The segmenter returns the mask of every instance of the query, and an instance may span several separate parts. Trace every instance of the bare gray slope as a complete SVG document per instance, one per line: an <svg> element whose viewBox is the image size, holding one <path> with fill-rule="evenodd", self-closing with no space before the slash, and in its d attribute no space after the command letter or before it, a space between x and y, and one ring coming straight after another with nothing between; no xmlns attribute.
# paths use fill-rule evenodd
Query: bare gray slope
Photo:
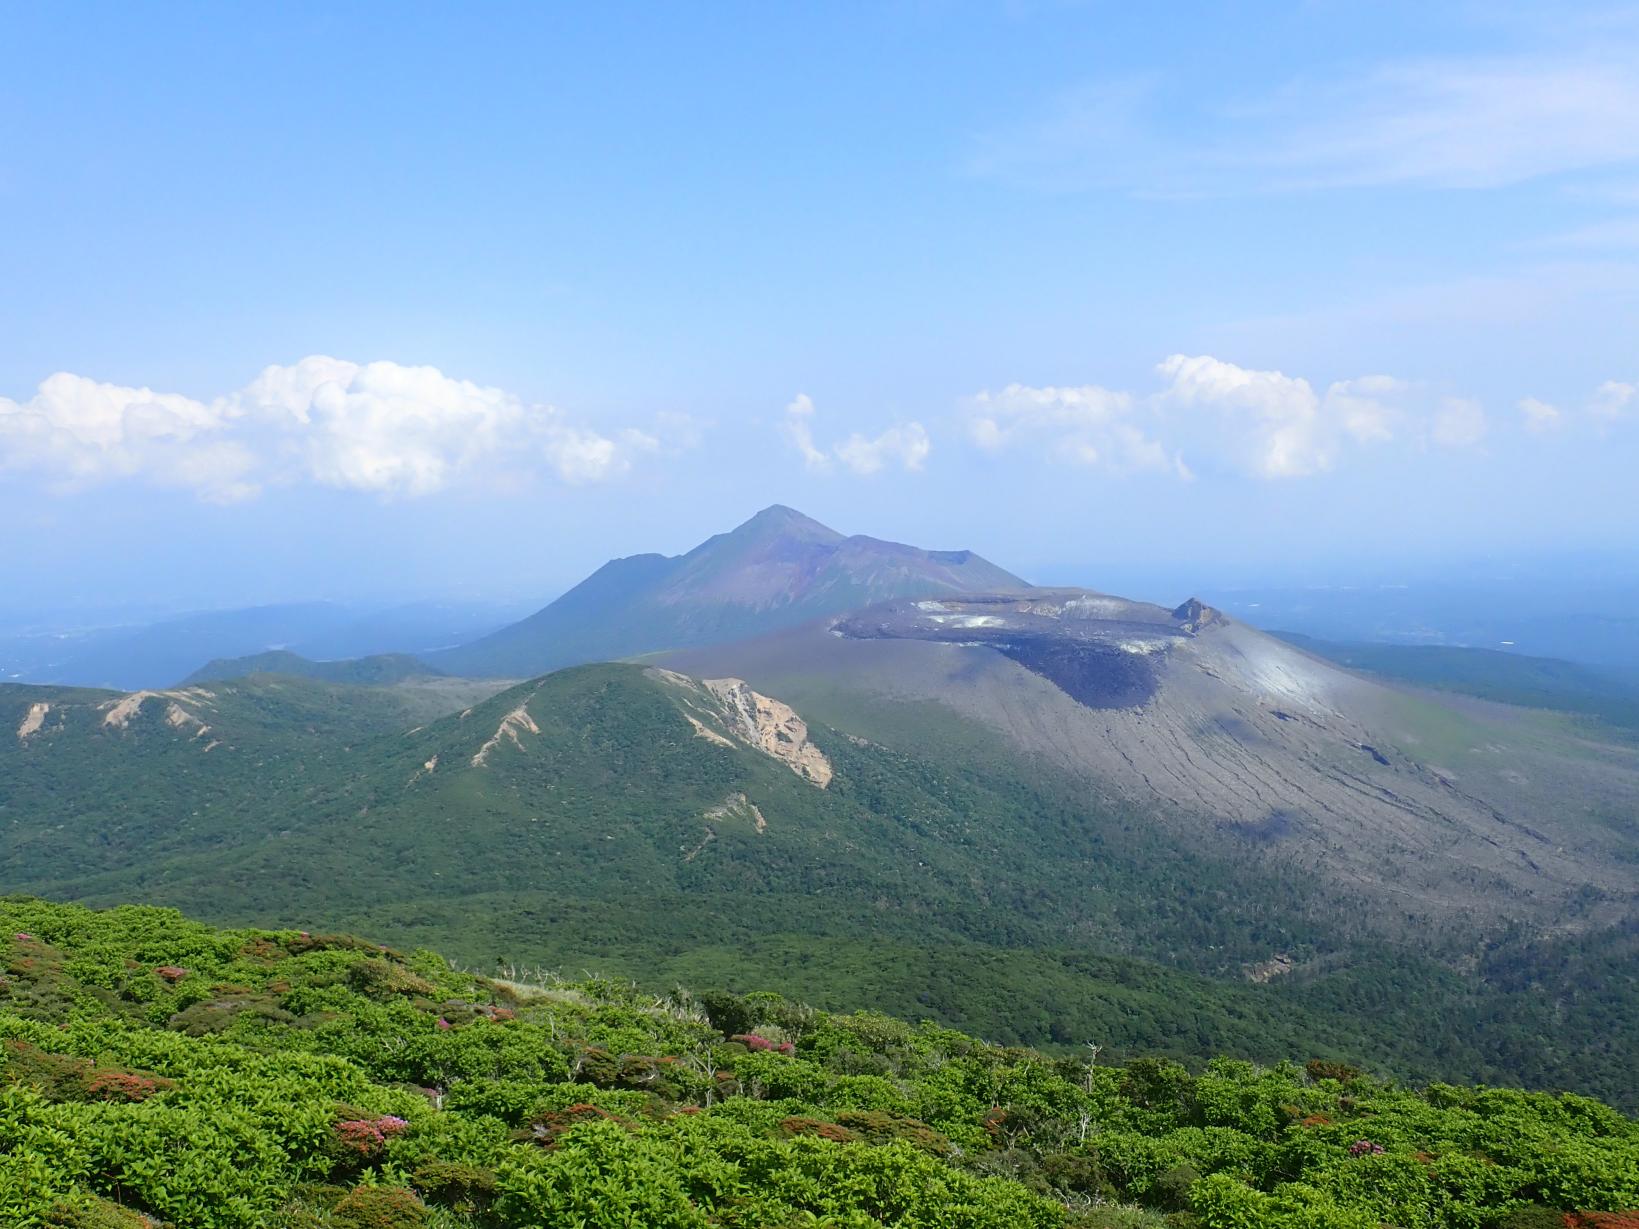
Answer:
<svg viewBox="0 0 1639 1229"><path fill-rule="evenodd" d="M679 670L735 673L845 727L846 695L943 704L1000 732L1024 754L1140 807L1191 838L1251 845L1375 902L1380 918L1405 924L1613 917L1634 902L1636 835L1620 821L1621 807L1639 796L1639 762L1626 750L1591 743L1549 717L1504 709L1485 713L1392 689L1330 664L1192 602L1175 611L1075 589L1006 596L897 602L760 641L673 656Z"/></svg>

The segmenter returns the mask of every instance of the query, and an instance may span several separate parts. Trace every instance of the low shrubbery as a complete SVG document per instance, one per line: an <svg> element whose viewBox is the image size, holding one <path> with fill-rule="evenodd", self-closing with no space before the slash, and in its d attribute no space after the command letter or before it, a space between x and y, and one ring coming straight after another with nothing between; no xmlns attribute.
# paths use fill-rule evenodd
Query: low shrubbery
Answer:
<svg viewBox="0 0 1639 1229"><path fill-rule="evenodd" d="M429 953L405 957L350 937L216 930L152 908L108 911L0 900L0 1007L0 1224L14 1226L390 1229L525 1226L971 1226L1406 1229L1622 1226L1639 1202L1639 1125L1588 1098L1439 1085L1413 1092L1332 1062L1264 1068L1219 1058L1195 1073L1162 1059L1109 1067L984 1044L954 1031L867 1015L828 1015L767 995L647 996L609 982L539 988L459 974Z"/></svg>

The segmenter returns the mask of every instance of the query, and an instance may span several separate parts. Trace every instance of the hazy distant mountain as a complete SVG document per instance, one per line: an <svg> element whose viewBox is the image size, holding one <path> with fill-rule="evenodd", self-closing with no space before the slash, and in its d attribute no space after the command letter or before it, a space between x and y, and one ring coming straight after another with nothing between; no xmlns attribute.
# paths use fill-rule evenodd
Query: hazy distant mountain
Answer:
<svg viewBox="0 0 1639 1229"><path fill-rule="evenodd" d="M566 665L752 636L892 598L1024 589L1024 581L968 551L934 551L862 536L847 537L789 508L775 504L729 533L717 535L683 556L640 555L611 561L569 592L529 618L455 650L426 658L450 674L530 676Z"/></svg>
<svg viewBox="0 0 1639 1229"><path fill-rule="evenodd" d="M1472 647L1370 643L1337 643L1286 630L1270 633L1316 655L1353 669L1431 689L1459 693L1507 704L1582 714L1619 728L1639 731L1639 678L1629 672L1554 658Z"/></svg>
<svg viewBox="0 0 1639 1229"><path fill-rule="evenodd" d="M368 685L387 685L414 679L443 674L408 654L385 654L335 661L316 661L286 650L272 650L263 653L240 657L216 659L187 677L183 685L242 678L256 674L272 674L313 679L326 682Z"/></svg>
<svg viewBox="0 0 1639 1229"><path fill-rule="evenodd" d="M1531 572L1508 580L1464 577L1399 585L1286 588L1247 588L1217 592L1211 600L1230 613L1265 627L1277 627L1343 645L1379 644L1412 647L1479 648L1585 664L1601 670L1639 676L1639 585L1631 559L1610 559L1604 571L1590 578L1572 564L1556 572Z"/></svg>
<svg viewBox="0 0 1639 1229"><path fill-rule="evenodd" d="M199 612L138 625L54 630L36 629L0 638L0 681L132 689L170 686L213 660L284 650L322 660L388 653L420 654L459 644L504 624L515 611L482 603L415 603L386 607L357 607L327 601Z"/></svg>

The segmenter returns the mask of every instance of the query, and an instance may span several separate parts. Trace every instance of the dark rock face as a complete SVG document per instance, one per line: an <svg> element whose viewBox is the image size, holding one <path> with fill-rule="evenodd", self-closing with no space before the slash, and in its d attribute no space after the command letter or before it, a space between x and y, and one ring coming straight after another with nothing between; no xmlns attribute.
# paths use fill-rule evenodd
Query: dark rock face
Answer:
<svg viewBox="0 0 1639 1229"><path fill-rule="evenodd" d="M1089 708L1104 709L1140 707L1153 698L1160 682L1153 658L1097 645L1040 636L995 643L991 646L1026 668L1053 683L1073 699Z"/></svg>
<svg viewBox="0 0 1639 1229"><path fill-rule="evenodd" d="M1224 617L1221 612L1192 597L1172 611L1173 618L1179 620L1184 630L1193 633L1205 627L1222 621Z"/></svg>
<svg viewBox="0 0 1639 1229"><path fill-rule="evenodd" d="M1138 708L1150 702L1158 690L1162 664L1169 649L1196 631L1190 620L1221 621L1219 613L1194 601L1175 612L1080 591L1034 591L1023 594L1007 594L884 603L835 624L836 633L852 639L912 639L993 649L1049 681L1079 703L1093 709Z"/></svg>

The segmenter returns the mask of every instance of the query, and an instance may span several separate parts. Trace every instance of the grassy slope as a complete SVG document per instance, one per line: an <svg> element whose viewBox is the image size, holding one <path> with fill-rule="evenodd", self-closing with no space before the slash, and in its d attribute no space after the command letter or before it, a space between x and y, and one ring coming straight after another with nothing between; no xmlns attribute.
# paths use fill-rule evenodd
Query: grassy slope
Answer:
<svg viewBox="0 0 1639 1229"><path fill-rule="evenodd" d="M405 957L348 936L212 929L151 907L104 912L0 897L0 1221L26 1229L50 1225L97 1229L493 1229L528 1224L744 1229L768 1225L999 1229L1368 1229L1389 1223L1435 1229L1551 1225L1588 1229L1611 1222L1566 1214L1639 1205L1639 1124L1587 1099L1437 1085L1421 1093L1361 1077L1343 1063L1265 1068L1218 1059L1193 1076L1164 1060L1052 1055L989 1046L954 1031L867 1014L827 1015L774 995L644 995L618 983L501 983L456 972L431 952Z"/></svg>

